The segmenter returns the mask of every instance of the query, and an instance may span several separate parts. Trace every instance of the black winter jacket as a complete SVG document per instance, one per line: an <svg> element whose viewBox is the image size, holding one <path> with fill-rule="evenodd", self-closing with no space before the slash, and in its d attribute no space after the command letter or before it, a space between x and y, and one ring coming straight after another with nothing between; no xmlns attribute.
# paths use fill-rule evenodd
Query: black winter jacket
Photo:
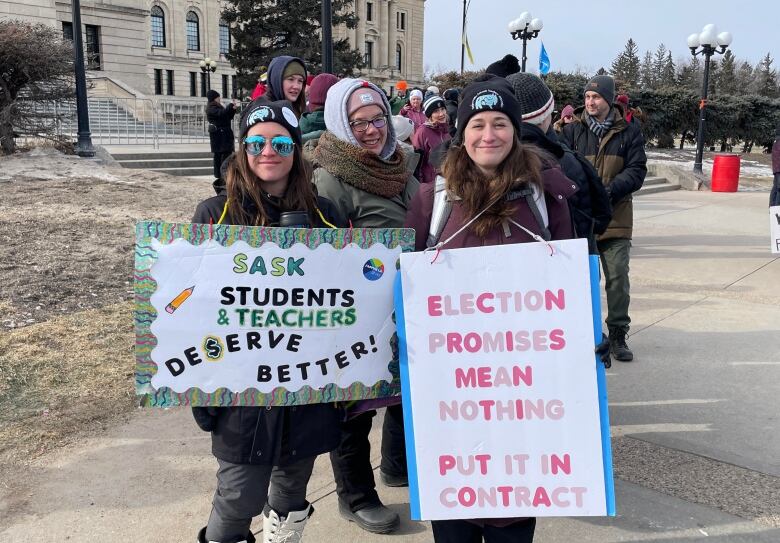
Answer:
<svg viewBox="0 0 780 543"><path fill-rule="evenodd" d="M234 141L235 139L231 124L236 112L233 103L223 106L215 101L208 103L206 110L207 120L209 124L208 129L212 153L229 153L234 151Z"/></svg>
<svg viewBox="0 0 780 543"><path fill-rule="evenodd" d="M193 414L198 426L212 434L212 453L219 459L238 464L281 465L333 450L340 440L343 411L338 403L321 403L292 407L193 407ZM227 197L222 184L215 184L218 195L201 202L197 207L192 222L202 224L217 223L223 212ZM339 227L347 226L329 200L318 197L317 204L324 217L331 223ZM277 223L281 210L275 197L263 195L264 208L272 223ZM229 209L223 224L235 224ZM312 227L327 227L317 216ZM252 213L254 207L247 203L244 207L248 213Z"/></svg>
<svg viewBox="0 0 780 543"><path fill-rule="evenodd" d="M558 162L565 175L577 185L578 190L568 198L572 215L572 220L577 238L588 238L591 251L595 251L595 236L604 232L611 219L612 213L608 195L595 169L585 160L580 161L572 150L559 141L552 128L545 134L538 126L523 122L521 129L521 140L525 143L531 143L550 153Z"/></svg>

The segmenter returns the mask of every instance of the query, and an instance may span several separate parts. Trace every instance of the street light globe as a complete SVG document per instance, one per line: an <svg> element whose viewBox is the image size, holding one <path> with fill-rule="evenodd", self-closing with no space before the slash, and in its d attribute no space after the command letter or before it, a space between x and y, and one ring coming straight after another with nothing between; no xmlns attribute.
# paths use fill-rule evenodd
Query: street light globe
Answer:
<svg viewBox="0 0 780 543"><path fill-rule="evenodd" d="M715 24L708 24L703 27L702 32L711 31L717 34L717 28Z"/></svg>
<svg viewBox="0 0 780 543"><path fill-rule="evenodd" d="M519 19L514 19L508 24L508 28L509 32L515 32L519 31L522 27L521 27Z"/></svg>
<svg viewBox="0 0 780 543"><path fill-rule="evenodd" d="M205 68L206 67L206 63L205 60L201 60L199 63L199 65L201 68Z"/></svg>
<svg viewBox="0 0 780 543"><path fill-rule="evenodd" d="M211 61L210 57L206 57L205 60L205 64L210 64L211 62Z"/></svg>
<svg viewBox="0 0 780 543"><path fill-rule="evenodd" d="M209 64L211 68L215 68L217 65L217 63L213 60L209 60Z"/></svg>
<svg viewBox="0 0 780 543"><path fill-rule="evenodd" d="M730 32L725 31L718 34L717 39L718 45L726 47L730 46L732 42L732 36Z"/></svg>
<svg viewBox="0 0 780 543"><path fill-rule="evenodd" d="M521 27L524 27L530 23L532 19L532 17L530 13L526 11L521 13L518 19L520 23Z"/></svg>
<svg viewBox="0 0 780 543"><path fill-rule="evenodd" d="M687 43L688 47L693 49L697 48L700 44L699 40L699 36L698 32L693 34L689 35L687 39Z"/></svg>
<svg viewBox="0 0 780 543"><path fill-rule="evenodd" d="M717 44L717 35L715 31L715 27L710 29L704 30L700 33L699 37L699 41L702 46L712 46Z"/></svg>
<svg viewBox="0 0 780 543"><path fill-rule="evenodd" d="M530 23L529 28L532 31L538 31L542 30L543 26L543 22L542 20L538 18L533 18Z"/></svg>

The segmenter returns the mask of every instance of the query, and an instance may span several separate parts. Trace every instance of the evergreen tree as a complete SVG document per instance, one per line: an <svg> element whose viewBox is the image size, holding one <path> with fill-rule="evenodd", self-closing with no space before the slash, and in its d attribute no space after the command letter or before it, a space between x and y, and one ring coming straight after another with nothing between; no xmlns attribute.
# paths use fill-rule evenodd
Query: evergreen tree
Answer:
<svg viewBox="0 0 780 543"><path fill-rule="evenodd" d="M639 85L640 75L640 61L638 55L638 47L630 37L624 49L613 62L611 68L611 74L616 80L620 80L622 83L630 88L635 88Z"/></svg>
<svg viewBox="0 0 780 543"><path fill-rule="evenodd" d="M689 63L681 67L678 79L678 85L695 93L700 93L703 73L699 57L693 57Z"/></svg>
<svg viewBox="0 0 780 543"><path fill-rule="evenodd" d="M667 52L665 45L661 43L656 51L653 61L653 74L654 80L656 85L661 85L663 80L663 71L666 64Z"/></svg>
<svg viewBox="0 0 780 543"><path fill-rule="evenodd" d="M267 66L272 58L281 55L290 55L303 58L309 71L315 73L321 71L321 29L320 24L321 0L289 0L282 2L275 0L229 0L222 14L223 20L229 24L235 45L227 57L237 72L239 85L245 89L252 89L258 79L260 66ZM334 70L337 75L352 74L354 70L362 67L362 59L359 51L351 50L348 39L333 41ZM354 0L332 0L332 23L334 27L343 24L348 28L355 28L357 20L353 10Z"/></svg>
<svg viewBox="0 0 780 543"><path fill-rule="evenodd" d="M659 82L659 87L667 87L674 86L676 82L676 67L673 61L671 51L668 51L663 67L661 71L661 76Z"/></svg>
<svg viewBox="0 0 780 543"><path fill-rule="evenodd" d="M645 55L640 68L640 84L641 88L648 90L655 88L655 81L653 71L653 59L651 51L646 51Z"/></svg>
<svg viewBox="0 0 780 543"><path fill-rule="evenodd" d="M758 94L770 98L777 98L780 94L778 91L777 74L776 70L772 69L773 59L770 53L767 53L763 60L761 61L757 70L756 69L757 75L756 79L757 85L756 89Z"/></svg>
<svg viewBox="0 0 780 543"><path fill-rule="evenodd" d="M720 63L720 71L717 83L718 92L725 94L736 94L738 91L738 87L736 71L736 59L730 50L726 50Z"/></svg>
<svg viewBox="0 0 780 543"><path fill-rule="evenodd" d="M737 72L737 88L743 93L753 93L755 85L755 76L753 68L749 62L743 61Z"/></svg>
<svg viewBox="0 0 780 543"><path fill-rule="evenodd" d="M597 75L609 75L606 69L602 66L603 67L600 67L596 74Z"/></svg>

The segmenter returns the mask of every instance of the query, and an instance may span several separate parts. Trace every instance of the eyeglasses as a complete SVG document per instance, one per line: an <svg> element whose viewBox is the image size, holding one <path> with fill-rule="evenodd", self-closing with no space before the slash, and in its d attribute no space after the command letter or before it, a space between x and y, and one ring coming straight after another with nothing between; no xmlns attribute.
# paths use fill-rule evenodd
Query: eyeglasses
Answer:
<svg viewBox="0 0 780 543"><path fill-rule="evenodd" d="M281 157L287 157L293 153L295 143L289 136L274 136L270 141L272 150ZM267 137L257 135L244 138L245 149L248 154L254 156L261 154L268 141Z"/></svg>
<svg viewBox="0 0 780 543"><path fill-rule="evenodd" d="M375 128L380 129L386 126L387 120L385 116L381 116L370 120L362 120L350 121L349 124L354 131L359 133L365 132L368 128L369 124L373 125Z"/></svg>

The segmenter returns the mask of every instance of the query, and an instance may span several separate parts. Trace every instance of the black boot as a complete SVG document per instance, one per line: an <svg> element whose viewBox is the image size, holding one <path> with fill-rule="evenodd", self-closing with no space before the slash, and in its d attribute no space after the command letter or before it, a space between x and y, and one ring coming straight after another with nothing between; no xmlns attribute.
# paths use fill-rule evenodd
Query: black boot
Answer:
<svg viewBox="0 0 780 543"><path fill-rule="evenodd" d="M212 543L207 540L205 536L206 531L206 527L204 527L198 532L197 539L197 543ZM256 539L250 530L245 538L235 543L256 543Z"/></svg>
<svg viewBox="0 0 780 543"><path fill-rule="evenodd" d="M609 340L611 352L615 359L622 362L629 362L633 360L633 354L626 343L627 331L620 328L611 328L609 332Z"/></svg>

